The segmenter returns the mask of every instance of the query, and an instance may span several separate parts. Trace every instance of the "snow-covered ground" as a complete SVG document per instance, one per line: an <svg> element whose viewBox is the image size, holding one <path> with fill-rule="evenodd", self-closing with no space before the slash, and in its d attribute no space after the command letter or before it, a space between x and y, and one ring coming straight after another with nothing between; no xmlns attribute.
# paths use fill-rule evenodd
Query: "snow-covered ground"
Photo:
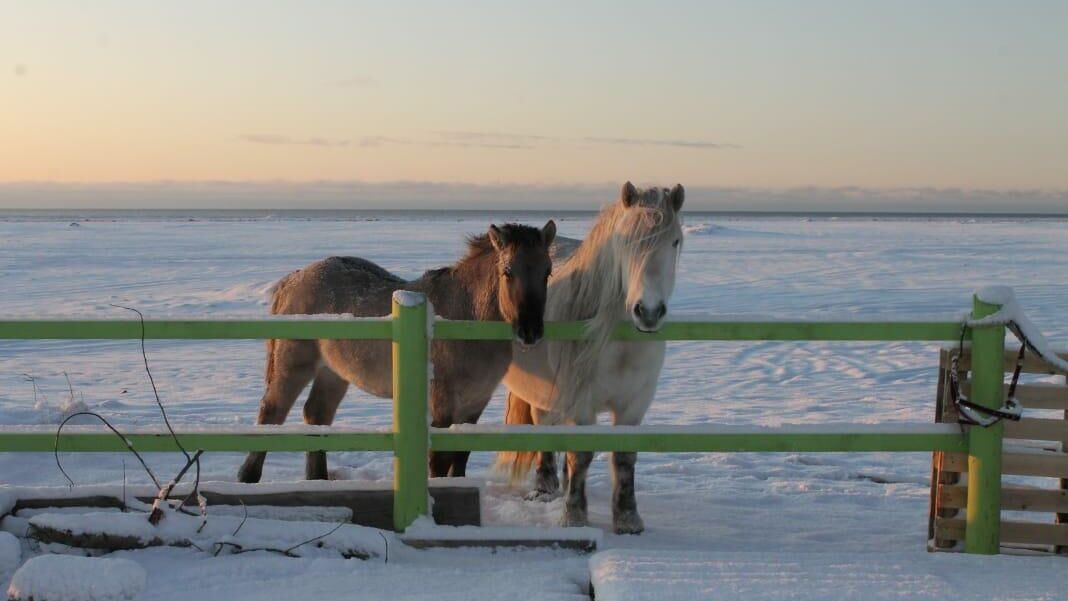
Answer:
<svg viewBox="0 0 1068 601"><path fill-rule="evenodd" d="M1012 286L1023 309L1055 345L1068 344L1068 221L1019 219L725 218L690 215L672 312L864 318L960 315L969 308L971 290L991 283ZM484 230L489 218L455 214L369 221L160 219L82 220L22 220L0 215L0 315L130 317L110 303L136 307L150 317L265 314L265 292L278 276L331 253L367 257L408 278L459 256L463 235ZM605 534L604 547L639 550L684 550L725 561L734 578L759 555L813 567L803 554L829 553L842 560L866 553L869 568L891 555L905 583L931 559L925 552L929 454L643 454L638 463L636 494L648 531L636 538ZM938 345L914 344L769 343L672 343L648 424L783 424L925 422L932 421ZM158 549L120 554L145 565L149 579L142 600L198 596L206 598L390 598L399 591L460 598L568 598L580 593L587 560L561 552L400 552L387 564L332 559L242 555L209 559L194 551ZM86 406L127 427L160 424L136 341L0 341L0 424L54 424L74 406ZM263 344L255 341L148 341L149 360L163 399L175 424L253 424L262 387ZM490 477L488 454L475 454L469 474L488 480L483 510L487 525L554 525L563 505L531 501ZM64 465L78 483L114 483L144 480L132 458L115 455L64 455ZM51 456L0 454L0 481L21 486L64 484ZM331 454L331 468L337 478L372 481L391 478L391 457L375 453ZM388 426L390 403L351 389L336 423L355 426ZM610 527L610 482L603 457L590 468L591 524ZM294 480L302 477L303 457L274 454L267 459L265 479ZM241 456L213 453L204 457L205 480L233 480ZM953 573L979 579L999 577L1001 563L963 558L952 562ZM522 218L539 225L553 215L562 235L582 237L592 218L544 214ZM177 456L148 455L159 474L174 474L179 467ZM500 423L503 398L496 399L482 422ZM1035 576L1033 585L1053 592L1058 581ZM76 394L71 404L65 371ZM803 577L789 586L805 589ZM934 577L924 570L911 579Z"/></svg>

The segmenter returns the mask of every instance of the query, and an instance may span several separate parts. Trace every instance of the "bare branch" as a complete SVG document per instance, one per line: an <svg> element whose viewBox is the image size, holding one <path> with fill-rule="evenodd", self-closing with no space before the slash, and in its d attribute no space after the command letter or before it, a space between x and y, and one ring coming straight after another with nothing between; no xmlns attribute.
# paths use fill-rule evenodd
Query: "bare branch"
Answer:
<svg viewBox="0 0 1068 601"><path fill-rule="evenodd" d="M56 433L54 447L54 455L57 467L68 482L69 486L73 487L74 483L62 466L59 455L59 442L63 427L72 419L78 416L85 415L94 417L98 419L122 441L126 447L138 460L157 488L162 488L158 480L146 463L143 458L134 448L131 442L122 434L106 419L98 413L90 411L80 411L71 414L62 421L58 427Z"/></svg>

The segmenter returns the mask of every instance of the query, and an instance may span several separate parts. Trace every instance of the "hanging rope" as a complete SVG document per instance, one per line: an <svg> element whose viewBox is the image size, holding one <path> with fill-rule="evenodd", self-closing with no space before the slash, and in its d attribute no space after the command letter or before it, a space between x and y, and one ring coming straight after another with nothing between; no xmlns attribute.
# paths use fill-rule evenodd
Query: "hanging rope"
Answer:
<svg viewBox="0 0 1068 601"><path fill-rule="evenodd" d="M968 330L967 323L963 324L957 352L951 359L950 374L950 396L959 414L958 422L965 425L975 425L985 428L991 427L1003 419L1020 421L1023 411L1023 405L1014 397L1022 369L1026 349L1033 346L1026 339L1019 327L1013 322L1009 322L1008 327L1021 342L1021 346L1016 361L1005 404L997 409L992 409L971 401L961 393L959 360L964 351L964 339Z"/></svg>

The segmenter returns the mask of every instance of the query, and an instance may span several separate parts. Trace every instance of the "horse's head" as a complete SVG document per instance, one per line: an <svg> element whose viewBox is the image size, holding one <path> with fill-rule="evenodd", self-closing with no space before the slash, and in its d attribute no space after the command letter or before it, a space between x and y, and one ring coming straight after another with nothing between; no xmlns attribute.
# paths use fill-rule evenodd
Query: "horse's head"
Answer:
<svg viewBox="0 0 1068 601"><path fill-rule="evenodd" d="M620 200L622 213L616 224L616 239L619 244L621 275L625 291L625 307L635 326L642 331L651 332L659 330L667 313L667 306L675 286L677 263L683 235L678 214L684 202L684 189L680 183L669 190L665 188L638 189L628 181L622 188Z"/></svg>
<svg viewBox="0 0 1068 601"><path fill-rule="evenodd" d="M547 283L553 267L548 250L556 234L556 224L550 219L542 229L510 223L502 226L490 225L488 236L497 255L498 303L502 318L512 325L516 342L525 347L533 346L541 340L544 330L544 317L547 293Z"/></svg>

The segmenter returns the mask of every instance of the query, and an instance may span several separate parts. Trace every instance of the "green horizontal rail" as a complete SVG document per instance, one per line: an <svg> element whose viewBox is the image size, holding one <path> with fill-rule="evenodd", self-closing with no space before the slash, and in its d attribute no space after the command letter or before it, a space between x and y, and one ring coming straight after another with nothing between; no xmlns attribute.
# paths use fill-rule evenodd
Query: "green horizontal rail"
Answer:
<svg viewBox="0 0 1068 601"><path fill-rule="evenodd" d="M293 452L322 451L392 451L394 447L392 432L347 432L316 434L292 433L179 433L178 438L184 447L212 452L280 451ZM127 448L118 437L108 431L63 433L58 447L61 452L126 452ZM0 452L51 452L55 449L55 432L0 432ZM124 434L138 452L174 452L179 450L169 433Z"/></svg>
<svg viewBox="0 0 1068 601"><path fill-rule="evenodd" d="M300 339L390 339L392 335L392 320L388 318L374 319L317 319L310 317L306 319L262 320L165 320L145 319L144 332L146 339L262 339L277 338ZM0 320L0 339L140 339L141 325L137 320Z"/></svg>
<svg viewBox="0 0 1068 601"><path fill-rule="evenodd" d="M967 450L966 438L959 432L934 431L904 432L774 432L762 431L708 432L666 431L662 427L641 431L602 431L578 432L544 426L535 431L514 431L474 432L431 429L431 449L438 451L596 451L673 452L911 452L934 451L963 452ZM392 432L344 432L317 434L285 433L178 433L184 447L212 452L272 451L277 452L334 451L392 451L394 447ZM60 452L125 452L126 448L122 441L108 431L65 433L60 437ZM50 432L0 432L0 452L52 452L55 444L55 434ZM168 433L125 434L138 452L173 452L178 450Z"/></svg>
<svg viewBox="0 0 1068 601"><path fill-rule="evenodd" d="M627 322L620 323L615 332L615 339L631 341L703 340L740 341L950 341L959 339L960 323L939 321L907 322L709 321L704 322L669 321L656 333L642 333ZM392 335L391 319L309 319L263 320L145 320L146 339L390 339ZM0 320L0 339L138 339L141 335L140 322L129 320ZM440 340L510 340L514 336L511 327L502 322L438 320L434 324L434 338ZM585 322L548 322L545 331L546 339L577 340L585 336Z"/></svg>
<svg viewBox="0 0 1068 601"><path fill-rule="evenodd" d="M385 451L394 453L394 527L401 532L428 509L426 451L788 452L966 452L977 481L969 486L967 551L997 553L1001 425L991 430L970 429L967 435L952 425L909 424L893 426L851 425L844 427L797 426L780 428L686 427L470 427L426 430L426 365L430 338L441 340L510 340L514 335L508 323L436 320L428 333L425 301L394 296L392 317L372 319L305 316L286 319L223 320L0 320L0 339L352 339L376 339L393 341L394 432L186 432L177 434L182 446L212 452L283 451ZM656 333L641 333L626 321L618 324L612 337L626 341L956 341L962 332L958 321L709 321L669 321ZM168 433L135 433L118 438L108 431L74 430L58 439L49 431L5 431L0 427L0 452L124 452L128 444L143 452L175 452L179 447ZM1004 326L971 337L975 345L973 392L979 401L996 408L1001 391ZM585 322L552 322L545 325L546 339L581 340L587 335ZM973 315L981 317L998 309L976 300Z"/></svg>
<svg viewBox="0 0 1068 601"><path fill-rule="evenodd" d="M870 322L742 321L668 321L655 333L643 333L626 321L618 325L614 334L615 339L630 341L715 341L803 341L951 341L960 338L961 323L945 321ZM508 340L514 336L508 324L497 322L467 321L437 321L434 325L434 338L439 340L476 339ZM546 322L545 335L546 339L577 340L585 336L585 322Z"/></svg>
<svg viewBox="0 0 1068 601"><path fill-rule="evenodd" d="M438 451L612 451L635 452L928 452L932 451L967 452L967 438L956 428L933 430L922 424L915 433L906 431L890 433L877 431L831 432L806 431L802 432L778 431L692 432L650 428L622 432L616 431L576 432L572 429L560 430L550 426L541 426L538 431L506 431L480 432L431 429L431 449Z"/></svg>

